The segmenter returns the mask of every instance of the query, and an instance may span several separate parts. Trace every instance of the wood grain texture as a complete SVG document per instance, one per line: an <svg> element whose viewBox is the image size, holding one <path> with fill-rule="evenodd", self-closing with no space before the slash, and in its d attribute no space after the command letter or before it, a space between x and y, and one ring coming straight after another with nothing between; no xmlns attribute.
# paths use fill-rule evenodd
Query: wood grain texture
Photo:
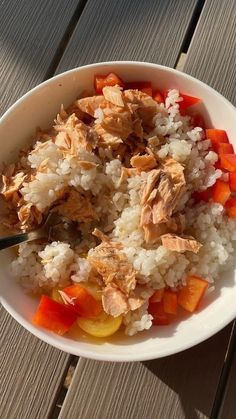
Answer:
<svg viewBox="0 0 236 419"><path fill-rule="evenodd" d="M218 381L218 372L221 367L225 352L228 333L229 329L225 329L211 339L189 350L173 356L143 363L105 363L80 359L60 414L58 419L99 419L104 418L121 419L161 419L166 418L170 419L183 418L193 419L200 418L209 418L210 410L214 399L215 389L214 383ZM217 350L218 355L214 356Z"/></svg>
<svg viewBox="0 0 236 419"><path fill-rule="evenodd" d="M93 0L89 0L85 8L57 70L57 73L61 72L73 67L90 63L113 60L135 60L155 62L169 66L174 66L178 58L180 50L186 35L186 31L193 15L197 1L195 0L147 0L143 1L137 0L105 0L101 1Z"/></svg>
<svg viewBox="0 0 236 419"><path fill-rule="evenodd" d="M55 402L59 389L63 382L65 374L67 370L69 361L69 355L53 348L36 338L21 327L0 306L0 322L1 326L0 345L0 419L45 419L49 418Z"/></svg>
<svg viewBox="0 0 236 419"><path fill-rule="evenodd" d="M0 95L1 99L0 106L0 115L23 94L43 80L52 60L56 53L65 32L75 12L80 0L40 0L36 1L32 0L12 0L8 2L6 1L0 1L0 26L1 30L0 45Z"/></svg>
<svg viewBox="0 0 236 419"><path fill-rule="evenodd" d="M206 0L203 10L196 29L188 52L186 63L184 67L184 71L194 76L210 85L227 97L231 101L236 105L236 85L235 81L236 73L235 69L236 57L236 4L235 0Z"/></svg>

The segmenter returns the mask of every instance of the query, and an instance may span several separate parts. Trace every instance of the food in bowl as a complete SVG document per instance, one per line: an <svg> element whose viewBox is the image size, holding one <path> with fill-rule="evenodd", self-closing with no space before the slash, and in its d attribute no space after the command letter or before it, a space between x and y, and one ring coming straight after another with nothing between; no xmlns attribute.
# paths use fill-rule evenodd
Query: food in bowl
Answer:
<svg viewBox="0 0 236 419"><path fill-rule="evenodd" d="M204 294L218 278L222 269L227 269L233 258L233 244L236 239L236 200L233 195L236 188L236 157L225 131L217 129L206 129L200 114L188 115L188 109L199 104L200 100L174 90L154 92L149 82L126 83L113 73L95 77L95 95L86 92L67 109L61 108L52 128L45 132L38 130L30 150L22 150L18 162L9 166L3 171L1 192L8 206L8 215L2 222L13 230L30 230L38 227L51 211L76 222L81 241L75 248L65 241L28 243L19 246L18 257L12 262L12 270L23 286L31 292L42 296L32 322L60 334L66 334L75 324L86 333L103 338L113 334L122 327L128 336L157 325L167 325L181 308L193 313L198 307Z"/></svg>

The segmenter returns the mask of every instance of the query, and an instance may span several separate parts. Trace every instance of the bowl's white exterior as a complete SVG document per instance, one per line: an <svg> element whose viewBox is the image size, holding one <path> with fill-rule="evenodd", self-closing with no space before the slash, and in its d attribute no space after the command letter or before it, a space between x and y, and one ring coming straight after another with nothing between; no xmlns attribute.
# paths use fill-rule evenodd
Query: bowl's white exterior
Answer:
<svg viewBox="0 0 236 419"><path fill-rule="evenodd" d="M36 300L26 295L20 286L10 278L9 265L12 255L12 251L2 251L0 255L0 301L9 313L25 328L44 341L64 351L77 355L98 360L115 361L135 361L153 359L176 353L192 346L208 338L217 332L230 322L236 316L236 285L234 269L224 275L214 291L205 298L201 309L195 314L177 320L172 324L166 327L154 327L150 330L130 338L118 337L110 341L90 342L83 339L77 341L56 335L33 325L31 319L37 304ZM0 162L9 162L17 157L17 151L28 142L36 127L46 128L52 121L59 109L61 102L66 106L75 99L82 90L92 88L94 74L105 74L111 71L118 73L125 80L150 80L154 87L162 89L176 88L185 93L202 98L203 103L199 108L209 125L226 130L232 143L236 146L236 109L221 95L203 83L185 74L172 69L153 64L138 62L110 62L90 65L74 69L59 75L36 87L21 98L5 113L0 122L1 153Z"/></svg>

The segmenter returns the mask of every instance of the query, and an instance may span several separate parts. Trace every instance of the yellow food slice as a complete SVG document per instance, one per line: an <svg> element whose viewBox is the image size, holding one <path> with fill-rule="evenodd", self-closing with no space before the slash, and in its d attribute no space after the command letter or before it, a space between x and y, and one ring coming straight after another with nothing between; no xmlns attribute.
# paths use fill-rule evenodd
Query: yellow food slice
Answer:
<svg viewBox="0 0 236 419"><path fill-rule="evenodd" d="M102 293L101 289L98 285L98 284L91 282L79 282L79 285L86 289L97 301L101 301L102 297Z"/></svg>
<svg viewBox="0 0 236 419"><path fill-rule="evenodd" d="M115 318L111 316L110 316L103 312L102 314L93 319L83 318L82 317L77 319L77 323L82 330L89 334L93 336L102 338L103 337L107 337L112 335L120 328L122 321L122 316L117 317Z"/></svg>
<svg viewBox="0 0 236 419"><path fill-rule="evenodd" d="M59 292L58 293L58 288L53 288L51 292L51 295L50 295L53 300L59 303L64 303L62 298Z"/></svg>

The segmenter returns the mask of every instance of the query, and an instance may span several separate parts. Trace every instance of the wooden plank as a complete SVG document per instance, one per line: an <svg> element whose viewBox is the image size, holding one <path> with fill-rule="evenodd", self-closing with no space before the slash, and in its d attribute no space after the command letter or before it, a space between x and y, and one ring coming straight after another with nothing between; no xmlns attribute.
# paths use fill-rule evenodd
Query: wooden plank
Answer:
<svg viewBox="0 0 236 419"><path fill-rule="evenodd" d="M169 418L167 419L186 418L190 419L199 418L208 418L210 413L210 407L214 399L215 388L213 384L222 363L226 348L228 329L224 330L212 338L190 350L165 358L154 361L150 361L143 363L105 363L80 359L60 414L58 419L96 419L113 417L111 419L139 419L143 418L154 419ZM217 349L218 357L213 356Z"/></svg>
<svg viewBox="0 0 236 419"><path fill-rule="evenodd" d="M18 419L34 419L49 418L60 388L64 380L64 377L68 367L69 359L69 355L53 348L34 337L29 333L25 331L0 307L0 319L1 329L0 346L1 350L0 355L0 415L1 419L17 418Z"/></svg>
<svg viewBox="0 0 236 419"><path fill-rule="evenodd" d="M114 60L135 60L155 62L169 66L174 66L177 60L186 35L186 31L193 15L197 2L196 0L148 0L144 1L136 0L122 0L118 1L108 0L104 0L100 2L96 0L89 0L87 3L76 29L57 69L57 73L64 71L69 68L94 62Z"/></svg>
<svg viewBox="0 0 236 419"><path fill-rule="evenodd" d="M184 71L194 76L210 85L227 97L231 101L236 105L235 61L236 63L236 8L235 0L206 0L205 4L190 46L187 57L186 63L184 67Z"/></svg>
<svg viewBox="0 0 236 419"><path fill-rule="evenodd" d="M0 48L1 54L0 77L1 81L0 86L0 95L1 99L0 108L0 115L18 98L28 90L43 80L53 58L57 54L69 23L73 18L77 12L78 6L84 0L40 0L36 1L32 0L22 0L20 3L16 0L12 0L9 2L1 2L0 7L0 25L1 31Z"/></svg>
<svg viewBox="0 0 236 419"><path fill-rule="evenodd" d="M0 25L1 29L0 52L1 65L0 70L0 95L1 99L0 114L20 96L29 89L43 80L50 69L51 63L56 57L66 39L68 25L75 19L79 12L79 7L83 0L40 0L36 2L32 0L24 0L19 3L17 0L11 0L11 2L0 2ZM0 308L0 415L1 419L15 418L19 419L38 418L48 418L54 405L59 390L68 367L69 355L61 352L45 344L27 332L8 315L3 308Z"/></svg>

